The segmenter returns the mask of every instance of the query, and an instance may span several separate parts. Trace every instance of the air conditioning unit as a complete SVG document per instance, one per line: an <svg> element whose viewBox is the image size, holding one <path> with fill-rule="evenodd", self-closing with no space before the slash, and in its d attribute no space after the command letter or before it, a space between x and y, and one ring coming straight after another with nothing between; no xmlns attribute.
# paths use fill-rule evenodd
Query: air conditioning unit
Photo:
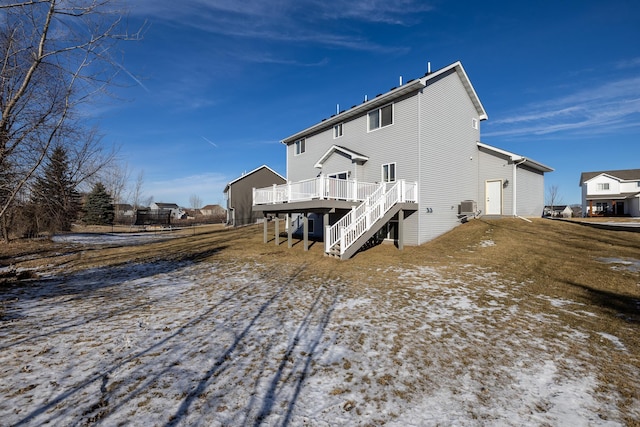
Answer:
<svg viewBox="0 0 640 427"><path fill-rule="evenodd" d="M465 200L460 203L459 208L459 214L462 215L474 215L477 211L477 204L475 201L471 200Z"/></svg>

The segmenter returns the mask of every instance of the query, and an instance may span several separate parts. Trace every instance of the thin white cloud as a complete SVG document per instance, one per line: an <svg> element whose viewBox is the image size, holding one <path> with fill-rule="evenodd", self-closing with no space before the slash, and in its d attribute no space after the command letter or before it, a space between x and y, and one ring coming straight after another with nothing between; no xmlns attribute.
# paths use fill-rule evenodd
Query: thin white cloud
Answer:
<svg viewBox="0 0 640 427"><path fill-rule="evenodd" d="M482 133L484 137L514 137L534 135L567 134L579 134L583 135L596 134L600 135L637 127L640 122L640 77L629 77L580 90L542 102L526 106L517 114L501 118L487 124L487 132Z"/></svg>
<svg viewBox="0 0 640 427"><path fill-rule="evenodd" d="M393 25L412 25L418 23L420 19L419 14L432 10L431 6L419 0L402 0L398 2L389 2L385 0L357 0L338 4L315 0L274 0L267 2L262 0L230 1L221 1L193 0L181 3L178 8L173 0L137 0L130 10L133 15L160 21L176 26L189 26L204 32L234 38L257 40L262 42L313 43L323 46L365 51L384 50L390 48L363 37L351 29L351 25L335 25L335 21L349 20L358 22L381 23Z"/></svg>

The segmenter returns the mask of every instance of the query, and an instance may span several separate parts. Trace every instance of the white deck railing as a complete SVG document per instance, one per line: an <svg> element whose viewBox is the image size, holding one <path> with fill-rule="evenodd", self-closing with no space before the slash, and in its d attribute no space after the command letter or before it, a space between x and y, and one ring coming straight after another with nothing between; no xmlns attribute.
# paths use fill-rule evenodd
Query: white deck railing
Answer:
<svg viewBox="0 0 640 427"><path fill-rule="evenodd" d="M343 217L332 226L326 228L325 233L325 252L329 252L338 243L340 243L340 255L343 255L346 250L361 236L367 231L397 203L413 202L417 202L417 183L412 183L401 180L393 184L388 191L385 185L379 185L377 189L358 206L353 208L352 211Z"/></svg>
<svg viewBox="0 0 640 427"><path fill-rule="evenodd" d="M320 175L319 177L307 180L283 184L265 188L253 189L253 205L275 204L314 200L333 199L355 201L362 202L381 186L373 183L362 182L355 180L344 180Z"/></svg>

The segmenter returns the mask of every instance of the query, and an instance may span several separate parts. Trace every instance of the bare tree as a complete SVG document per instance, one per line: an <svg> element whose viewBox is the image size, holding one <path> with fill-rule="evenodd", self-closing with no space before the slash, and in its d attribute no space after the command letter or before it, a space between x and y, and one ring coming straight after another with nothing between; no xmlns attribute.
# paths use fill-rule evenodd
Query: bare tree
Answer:
<svg viewBox="0 0 640 427"><path fill-rule="evenodd" d="M202 200L198 195L194 194L192 194L189 199L190 205L191 208L195 210L201 208L202 206Z"/></svg>
<svg viewBox="0 0 640 427"><path fill-rule="evenodd" d="M29 182L37 173L43 162L55 145L65 147L75 161L77 180L81 181L95 174L109 157L95 156L101 149L95 133L84 130L78 114L78 107L106 89L122 69L110 55L113 46L118 40L139 39L139 32L131 35L120 31L123 14L110 8L110 0L16 0L0 3L0 174L12 179L0 179L0 219L4 225L11 207Z"/></svg>
<svg viewBox="0 0 640 427"><path fill-rule="evenodd" d="M561 196L560 198L559 192L559 188L557 185L553 185L548 188L547 198L547 202L546 204L550 207L551 211L551 216L554 216L554 206L558 204L562 203Z"/></svg>
<svg viewBox="0 0 640 427"><path fill-rule="evenodd" d="M145 204L143 193L144 177L144 170L141 170L138 174L136 180L132 189L130 199L131 199L131 203L134 209L144 206L149 206L151 203L151 201Z"/></svg>

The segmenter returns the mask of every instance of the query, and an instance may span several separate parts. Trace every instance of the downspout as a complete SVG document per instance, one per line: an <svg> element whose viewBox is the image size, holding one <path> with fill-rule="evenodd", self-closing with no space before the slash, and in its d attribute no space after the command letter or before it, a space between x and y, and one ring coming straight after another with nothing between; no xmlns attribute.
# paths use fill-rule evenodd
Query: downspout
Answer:
<svg viewBox="0 0 640 427"><path fill-rule="evenodd" d="M527 161L527 159L521 156L521 160L518 162L512 159L514 163L512 180L513 184L513 195L512 199L513 205L512 210L514 218L519 218L528 222L533 222L526 218L517 215L517 167Z"/></svg>

